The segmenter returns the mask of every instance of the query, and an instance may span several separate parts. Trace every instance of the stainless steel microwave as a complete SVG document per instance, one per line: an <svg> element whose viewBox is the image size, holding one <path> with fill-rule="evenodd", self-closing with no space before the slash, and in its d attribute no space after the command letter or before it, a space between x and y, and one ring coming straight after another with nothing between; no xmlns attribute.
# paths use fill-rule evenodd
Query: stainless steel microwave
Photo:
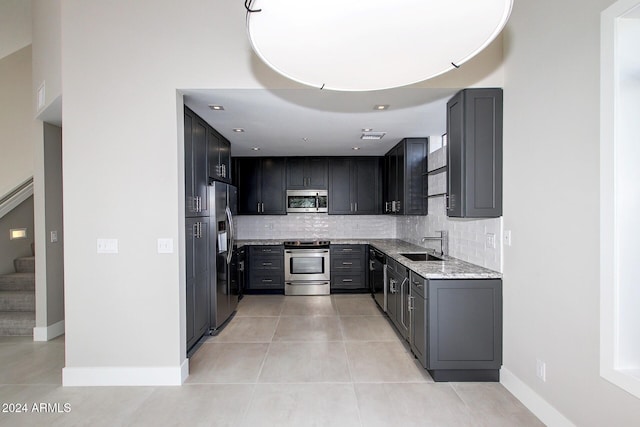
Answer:
<svg viewBox="0 0 640 427"><path fill-rule="evenodd" d="M287 190L287 212L297 213L306 212L328 212L328 196L326 190Z"/></svg>

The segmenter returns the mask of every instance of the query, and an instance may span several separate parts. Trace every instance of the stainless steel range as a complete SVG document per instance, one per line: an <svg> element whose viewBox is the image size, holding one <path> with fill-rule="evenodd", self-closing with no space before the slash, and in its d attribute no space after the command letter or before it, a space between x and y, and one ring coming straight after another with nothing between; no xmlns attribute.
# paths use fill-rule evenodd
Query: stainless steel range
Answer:
<svg viewBox="0 0 640 427"><path fill-rule="evenodd" d="M330 295L330 241L284 241L285 281L285 295Z"/></svg>

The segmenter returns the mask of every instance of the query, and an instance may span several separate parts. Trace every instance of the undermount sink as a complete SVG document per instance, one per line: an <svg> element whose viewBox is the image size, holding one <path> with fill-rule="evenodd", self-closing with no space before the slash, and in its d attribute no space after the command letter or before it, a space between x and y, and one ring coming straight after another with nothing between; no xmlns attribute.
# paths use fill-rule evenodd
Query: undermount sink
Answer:
<svg viewBox="0 0 640 427"><path fill-rule="evenodd" d="M444 261L444 259L430 253L400 253L400 255L405 257L413 261Z"/></svg>

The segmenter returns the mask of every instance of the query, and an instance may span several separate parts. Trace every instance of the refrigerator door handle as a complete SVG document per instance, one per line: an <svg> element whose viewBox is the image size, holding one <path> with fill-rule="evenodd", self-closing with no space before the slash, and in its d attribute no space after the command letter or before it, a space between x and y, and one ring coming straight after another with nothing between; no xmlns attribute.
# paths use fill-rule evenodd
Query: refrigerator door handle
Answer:
<svg viewBox="0 0 640 427"><path fill-rule="evenodd" d="M233 248L235 241L233 217L230 208L227 206L225 210L229 227L228 233L229 237L227 252L227 264L231 263L233 252Z"/></svg>

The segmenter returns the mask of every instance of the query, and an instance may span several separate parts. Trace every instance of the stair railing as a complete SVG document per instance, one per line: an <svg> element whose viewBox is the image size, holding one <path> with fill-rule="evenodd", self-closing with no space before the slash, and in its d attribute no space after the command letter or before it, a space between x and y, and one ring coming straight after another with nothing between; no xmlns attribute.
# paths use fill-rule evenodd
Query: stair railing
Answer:
<svg viewBox="0 0 640 427"><path fill-rule="evenodd" d="M29 197L33 194L33 177L31 177L19 185L0 198L0 218L2 218Z"/></svg>

